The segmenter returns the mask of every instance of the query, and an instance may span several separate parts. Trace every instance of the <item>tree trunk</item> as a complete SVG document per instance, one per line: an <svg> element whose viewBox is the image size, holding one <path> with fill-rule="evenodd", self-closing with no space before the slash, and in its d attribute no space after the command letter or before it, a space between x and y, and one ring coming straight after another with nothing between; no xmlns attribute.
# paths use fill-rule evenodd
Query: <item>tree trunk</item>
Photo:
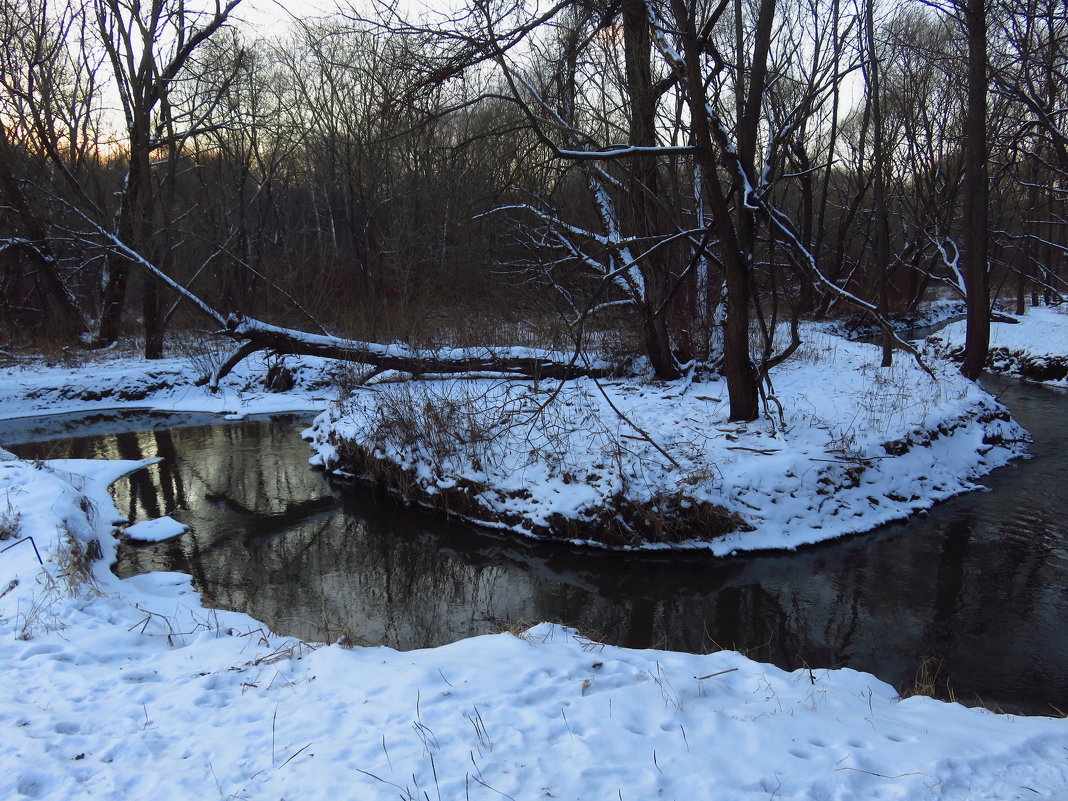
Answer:
<svg viewBox="0 0 1068 801"><path fill-rule="evenodd" d="M164 313L162 308L158 283L150 275L145 275L143 285L142 309L143 315L143 324L145 341L144 346L144 355L146 359L159 359L163 357L163 347L165 327Z"/></svg>
<svg viewBox="0 0 1068 801"><path fill-rule="evenodd" d="M704 177L703 184L712 215L713 230L718 237L727 293L723 371L727 382L731 421L755 420L759 412L759 391L756 372L749 351L749 321L751 294L747 261L742 248L719 177L716 155L699 60L701 50L693 19L682 0L671 0L672 11L680 33L686 96L690 112L695 155Z"/></svg>
<svg viewBox="0 0 1068 801"><path fill-rule="evenodd" d="M144 198L148 176L148 156L140 157L140 137L131 135L127 182L118 213L117 237L151 259L151 254L142 235L145 226L138 221L143 212ZM124 258L110 252L105 259L100 316L94 344L98 347L108 347L119 340L122 320L125 311L130 265Z"/></svg>
<svg viewBox="0 0 1068 801"><path fill-rule="evenodd" d="M239 363L253 353L260 351L281 354L318 356L369 365L376 372L391 370L420 375L471 373L505 375L511 378L548 379L566 380L581 377L603 378L612 375L612 367L587 365L577 358L565 360L554 354L526 349L502 349L499 353L488 348L448 349L441 351L418 351L397 343L386 345L304 333L300 331L273 326L239 314L232 314L226 320L226 334L243 343L212 375L204 377L199 383L208 383L212 388Z"/></svg>
<svg viewBox="0 0 1068 801"><path fill-rule="evenodd" d="M653 148L656 144L656 110L657 98L652 81L651 58L652 51L649 21L643 0L624 0L622 10L627 89L630 114L629 145ZM645 285L645 335L647 352L657 377L663 380L675 380L681 373L671 348L670 331L667 319L669 294L671 290L670 272L664 264L666 257L662 254L642 260L641 268ZM627 193L634 232L641 237L651 237L659 234L658 213L658 182L656 156L651 153L640 153L631 158L631 175Z"/></svg>
<svg viewBox="0 0 1068 801"><path fill-rule="evenodd" d="M962 259L966 288L967 326L964 356L961 373L972 380L977 379L984 369L989 348L990 312L988 257L988 204L986 114L987 95L986 0L967 0L964 15L968 45L968 101L965 125L965 172L963 184L963 224Z"/></svg>
<svg viewBox="0 0 1068 801"><path fill-rule="evenodd" d="M129 273L129 267L121 257L108 254L105 261L101 301L100 316L94 343L98 347L108 347L119 339L122 317L124 309Z"/></svg>
<svg viewBox="0 0 1068 801"><path fill-rule="evenodd" d="M888 315L889 247L889 225L885 183L886 161L884 151L884 131L880 90L880 67L876 46L874 22L874 0L867 0L865 10L865 36L868 54L867 79L873 129L873 143L872 160L875 228L874 245L874 265L876 273L878 314L885 320ZM884 330L882 337L882 367L886 368L892 365L893 344L889 330Z"/></svg>

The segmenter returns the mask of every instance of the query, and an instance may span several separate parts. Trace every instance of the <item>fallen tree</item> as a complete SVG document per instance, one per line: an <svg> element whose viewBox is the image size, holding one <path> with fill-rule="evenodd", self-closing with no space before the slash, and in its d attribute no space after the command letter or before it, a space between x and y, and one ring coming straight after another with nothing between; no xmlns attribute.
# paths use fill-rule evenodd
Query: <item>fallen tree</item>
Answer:
<svg viewBox="0 0 1068 801"><path fill-rule="evenodd" d="M519 347L418 350L402 343L381 344L343 338L327 334L313 334L295 329L276 326L239 313L224 314L169 276L111 232L101 227L79 210L74 210L107 242L107 247L146 271L192 304L218 326L217 333L242 343L210 374L195 382L215 390L222 379L247 357L261 351L282 355L310 355L363 364L372 367L372 375L389 370L423 376L437 374L491 374L523 379L566 379L580 377L603 378L616 372L610 364L591 362L577 345L572 353ZM912 354L922 369L929 373L916 350L893 333L890 324L873 307L838 288L833 288L871 315L882 329L889 332L900 348Z"/></svg>
<svg viewBox="0 0 1068 801"><path fill-rule="evenodd" d="M197 382L216 389L220 380L245 358L259 351L282 355L317 356L364 364L373 368L372 375L391 370L417 375L489 373L527 379L565 379L577 377L606 377L612 373L611 366L586 363L577 350L569 359L559 352L527 348L488 348L418 350L401 343L382 344L307 333L298 330L274 326L240 314L227 315L222 334L243 342L211 375Z"/></svg>
<svg viewBox="0 0 1068 801"><path fill-rule="evenodd" d="M295 329L276 326L239 313L223 314L186 287L181 285L116 236L80 214L108 243L110 249L142 268L191 303L220 328L215 333L243 342L209 375L201 377L196 383L217 390L220 381L242 361L254 353L264 351L274 354L318 356L368 365L373 368L371 375L390 370L419 375L488 373L526 379L565 379L577 377L606 377L613 372L610 365L589 363L578 347L571 353L528 348L487 348L418 350L401 343L381 344L348 339L325 334L313 334Z"/></svg>

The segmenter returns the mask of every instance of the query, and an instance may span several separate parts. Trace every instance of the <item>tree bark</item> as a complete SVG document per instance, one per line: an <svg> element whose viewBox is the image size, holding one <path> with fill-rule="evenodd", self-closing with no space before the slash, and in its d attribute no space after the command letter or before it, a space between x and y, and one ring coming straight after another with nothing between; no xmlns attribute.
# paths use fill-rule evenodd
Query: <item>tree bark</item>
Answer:
<svg viewBox="0 0 1068 801"><path fill-rule="evenodd" d="M626 77L630 116L629 145L653 148L656 144L656 110L657 96L653 86L651 63L652 48L649 21L643 0L624 0L622 7ZM663 380L675 380L681 372L671 348L670 329L667 320L669 294L671 290L670 274L663 264L664 255L642 260L641 267L646 291L644 301L646 350L657 377ZM628 195L633 227L639 237L652 237L659 233L657 200L658 195L657 157L652 153L639 153L632 157Z"/></svg>
<svg viewBox="0 0 1068 801"><path fill-rule="evenodd" d="M988 152L986 128L987 82L987 62L986 0L966 0L964 15L968 45L968 101L965 123L965 171L963 183L963 233L961 249L966 291L967 326L962 374L974 381L984 370L989 347L990 319L990 304L988 258L988 192L987 169Z"/></svg>
<svg viewBox="0 0 1068 801"><path fill-rule="evenodd" d="M873 146L872 156L874 216L875 229L874 236L874 264L876 273L878 314L885 319L888 315L889 251L889 224L885 184L886 164L884 149L884 131L880 82L880 67L876 46L874 20L874 0L867 0L865 8L865 37L868 55L867 78L872 124ZM889 332L884 331L882 338L882 367L886 368L892 365L893 344Z"/></svg>
<svg viewBox="0 0 1068 801"><path fill-rule="evenodd" d="M749 262L746 257L720 181L711 121L709 117L699 58L701 50L693 18L682 0L672 0L671 6L682 44L682 64L676 65L682 70L690 113L695 155L704 177L705 196L710 205L713 229L719 240L727 293L723 371L727 382L731 421L755 420L759 413L759 393L756 371L749 353L749 328L751 297Z"/></svg>

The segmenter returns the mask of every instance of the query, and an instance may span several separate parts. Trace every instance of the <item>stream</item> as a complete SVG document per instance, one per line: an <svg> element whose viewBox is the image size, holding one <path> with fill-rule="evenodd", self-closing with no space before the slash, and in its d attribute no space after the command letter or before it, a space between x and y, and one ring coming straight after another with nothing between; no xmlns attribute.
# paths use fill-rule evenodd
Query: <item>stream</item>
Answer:
<svg viewBox="0 0 1068 801"><path fill-rule="evenodd" d="M310 419L293 415L226 423L210 415L110 412L0 422L0 442L23 458L165 458L164 462L115 485L117 506L133 521L169 514L191 526L188 534L157 545L123 542L115 570L121 577L158 569L187 572L208 605L246 611L280 633L318 642L338 639L405 649L437 646L457 639L546 620L570 624L592 639L637 648L653 647L696 652L733 648L786 669L848 667L871 672L905 692L918 683L929 685L942 697L1016 713L1051 714L1068 710L1068 417L1068 396L1062 391L999 378L986 381L1034 436L1033 456L996 471L983 482L990 490L956 497L907 522L801 550L715 559L697 555L649 557L518 540L401 506L366 488L334 485L307 465L310 449L298 436Z"/></svg>

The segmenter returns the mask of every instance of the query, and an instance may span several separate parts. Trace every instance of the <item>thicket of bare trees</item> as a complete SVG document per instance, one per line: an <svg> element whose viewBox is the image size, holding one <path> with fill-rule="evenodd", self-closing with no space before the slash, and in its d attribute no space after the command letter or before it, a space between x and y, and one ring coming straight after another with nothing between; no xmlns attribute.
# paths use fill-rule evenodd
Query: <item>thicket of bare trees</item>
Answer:
<svg viewBox="0 0 1068 801"><path fill-rule="evenodd" d="M2 324L13 340L30 332L107 346L125 331L142 337L147 357L162 355L166 331L202 298L218 317L238 312L310 331L324 328L365 339L420 338L462 314L547 323L551 309L576 341L591 331L627 331L663 380L702 365L727 376L733 419L751 419L771 386L769 370L796 348L798 317L858 308L881 321L893 310L913 310L934 285L967 299L970 331L965 373L982 370L992 301L1060 302L1068 253L1068 21L1061 0L925 0L893 5L870 0L598 0L531 7L512 2L477 2L434 18L404 19L393 7L355 6L328 18L294 22L285 36L265 41L231 21L237 2L98 0L92 3L0 0L0 271ZM902 345L884 325L884 362Z"/></svg>

